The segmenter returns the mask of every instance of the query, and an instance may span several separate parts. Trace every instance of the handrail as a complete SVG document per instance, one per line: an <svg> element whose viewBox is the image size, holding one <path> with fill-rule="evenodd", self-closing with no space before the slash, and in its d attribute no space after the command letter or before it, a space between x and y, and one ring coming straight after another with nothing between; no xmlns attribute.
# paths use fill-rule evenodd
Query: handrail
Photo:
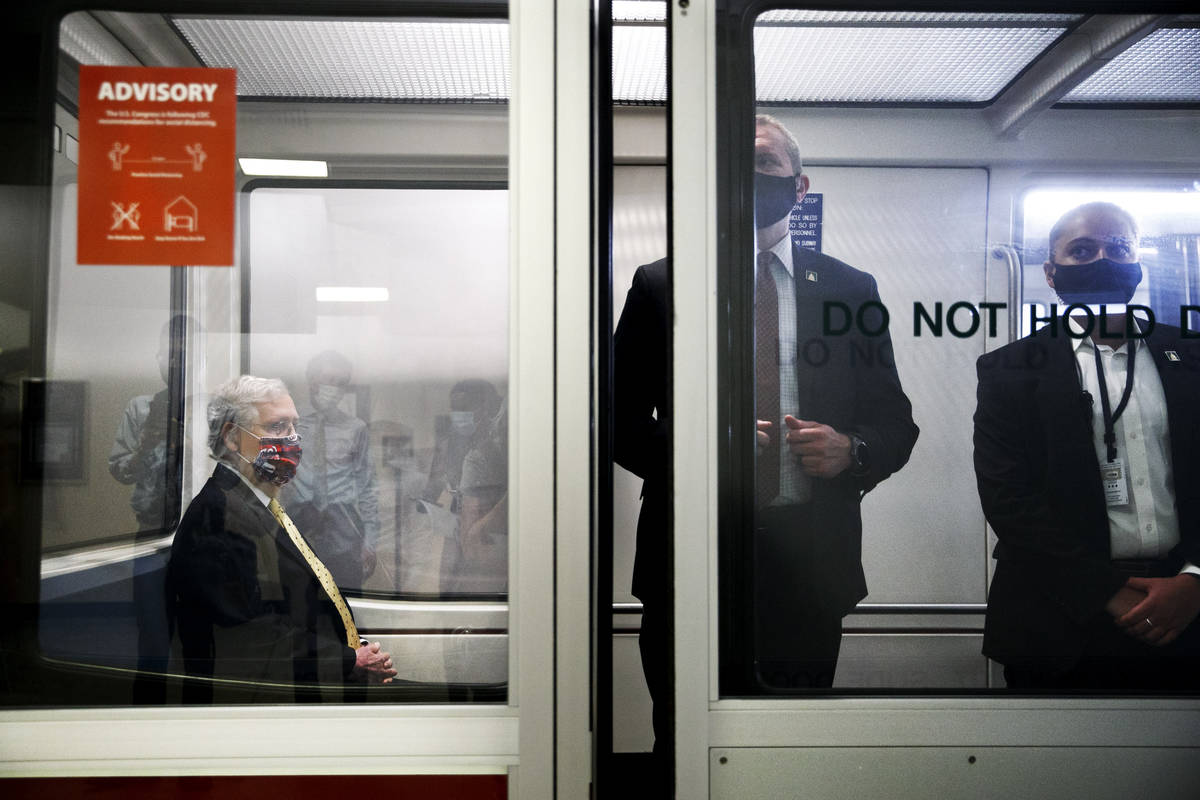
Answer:
<svg viewBox="0 0 1200 800"><path fill-rule="evenodd" d="M995 246L992 251L992 257L1005 260L1008 272L1008 342L1013 342L1020 338L1021 307L1023 303L1023 277L1021 273L1021 265L1019 256L1015 248L1007 244Z"/></svg>
<svg viewBox="0 0 1200 800"><path fill-rule="evenodd" d="M986 612L987 603L859 603L850 614L877 614L881 615L898 614L938 614L967 615L982 614ZM613 614L642 614L644 605L639 602L613 602L612 607Z"/></svg>

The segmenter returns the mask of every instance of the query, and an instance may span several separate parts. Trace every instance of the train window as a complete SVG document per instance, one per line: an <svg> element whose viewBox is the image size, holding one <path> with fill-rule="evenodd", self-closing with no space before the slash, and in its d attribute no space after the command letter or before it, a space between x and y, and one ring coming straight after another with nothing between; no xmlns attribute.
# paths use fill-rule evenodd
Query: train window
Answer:
<svg viewBox="0 0 1200 800"><path fill-rule="evenodd" d="M480 243L501 243L507 239L507 192L500 188L433 188L398 185L388 188L257 186L249 193L247 223L249 290L245 299L251 370L279 376L300 395L301 436L311 443L296 477L280 494L316 545L328 540L327 564L343 589L415 597L475 595L503 597L507 588L507 285L507 249L489 246L483 258ZM460 236L464 222L471 235Z"/></svg>
<svg viewBox="0 0 1200 800"><path fill-rule="evenodd" d="M1194 27L1175 20L1096 15L770 11L746 3L732 41L718 68L719 336L717 391L719 414L720 689L726 695L880 691L1195 691L1179 665L1196 663L1198 627L1186 621L1152 634L1155 590L1169 584L1192 597L1195 542L1181 529L1191 512L1178 446L1194 427L1184 411L1200 388L1182 363L1192 359L1187 326L1195 324L1196 188L1191 171L1168 174L1154 163L1182 157L1194 143L1194 112L1178 105L1176 139L1157 129L1156 105L1190 103L1187 85L1164 95L1174 57L1155 61L1164 48L1185 60L1196 57ZM1144 306L1164 324L1146 348L1137 376L1153 395L1155 368L1168 388L1165 407L1148 398L1116 432L1118 450L1153 433L1155 444L1129 447L1128 462L1092 453L1082 416L1058 420L1050 397L1020 394L1044 364L1020 373L1010 359L1049 347L1049 329L1021 342L1021 312L1047 326L1049 302L1097 298L1070 282L1098 259L1107 276L1105 302ZM1108 241L1097 256L1051 250L1070 233ZM1077 353L1128 354L1132 336L1080 346ZM1064 397L1080 394L1067 349L1066 362ZM1106 501L1099 476L1103 465L1116 470ZM1080 60L1077 47L1102 40L1105 49ZM1144 132L1144 151L1117 145L1119 132L1133 142ZM1068 490L1051 477L1064 469L1076 476ZM1106 435L1099 399L1092 430ZM1094 380L1095 368L1083 364L1078 381ZM1055 289L1046 280L1046 261L1054 261ZM1111 667L1136 662L1134 678ZM1036 624L1024 617L1044 601ZM1130 104L1120 114L1099 104Z"/></svg>
<svg viewBox="0 0 1200 800"><path fill-rule="evenodd" d="M1155 321L1196 331L1200 291L1197 252L1200 237L1200 195L1189 180L1157 187L1104 184L1040 185L1025 192L1020 210L1021 254L1024 296L1022 330L1026 335L1033 330L1035 313L1040 320L1046 318L1051 304L1063 304L1046 282L1042 265L1050 258L1047 242L1051 225L1069 210L1102 197L1129 211L1138 222L1140 244L1138 255L1146 275L1133 294L1131 303L1149 309Z"/></svg>
<svg viewBox="0 0 1200 800"><path fill-rule="evenodd" d="M92 11L71 13L61 22L47 337L46 379L25 384L29 447L22 478L42 492L42 556L38 644L45 668L62 678L54 703L274 702L360 697L373 701L502 701L506 695L508 652L508 358L507 21L501 18L274 19ZM129 264L79 256L80 159L96 158L81 118L81 68L95 65L144 69L145 85L126 79L111 95L176 101L165 67L236 69L236 154L210 146L208 117L174 107L113 114L103 167L132 177L103 202L110 240L196 241L217 227L230 243L230 260ZM220 169L229 173L228 224L183 190L162 209L135 193L140 187ZM156 137L137 134L147 124L195 127L184 153L155 151ZM320 181L285 171L297 162L321 165Z"/></svg>

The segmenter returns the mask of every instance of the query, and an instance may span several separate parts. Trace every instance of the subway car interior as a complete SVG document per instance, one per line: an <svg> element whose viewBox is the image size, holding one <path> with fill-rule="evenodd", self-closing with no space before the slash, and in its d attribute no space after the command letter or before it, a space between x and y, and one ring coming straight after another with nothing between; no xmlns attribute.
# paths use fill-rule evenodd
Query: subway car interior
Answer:
<svg viewBox="0 0 1200 800"><path fill-rule="evenodd" d="M1046 488L1094 468L1100 520L1133 503L1132 550L1100 533L1116 564L1158 564L1108 587L1140 587L1128 636L1200 667L1200 495L1186 435L1200 436L1200 246L1200 19L1181 3L1017 2L680 0L388 1L60 0L17 4L4 35L14 77L5 97L0 356L4 620L0 651L0 793L79 797L119 791L157 797L367 791L417 798L1196 797L1200 770L1200 671L1173 683L1031 687L1027 671L1073 646L1053 621L1075 613L1051 591L1040 614L1001 615L1027 573L1061 588L1090 556L1045 519L1071 504ZM1126 339L1072 335L1093 428L1099 461L1070 461L1079 416L1040 431L1056 398L1033 386L1045 365L1009 363L1069 318L1094 320L1095 298L1071 299L1062 274L1097 257L1058 248L1085 208L1124 228L1125 257L1105 238L1105 265L1140 266L1119 306ZM1138 438L1144 370L1165 390L1155 448L1130 447L1113 488L1107 431ZM832 618L833 657L812 681L789 672L795 641L820 638ZM244 543L241 514L275 514L260 544L221 550L216 533ZM823 532L812 545L770 538L785 518ZM808 458L818 433L847 452L835 467ZM1126 345L1120 386L1106 386L1101 360ZM1169 624L1149 587L1179 579ZM1002 453L1039 453L1040 485ZM763 384L764 318L780 353ZM1048 643L1001 655L1013 630ZM1121 670L1155 673L1135 656Z"/></svg>

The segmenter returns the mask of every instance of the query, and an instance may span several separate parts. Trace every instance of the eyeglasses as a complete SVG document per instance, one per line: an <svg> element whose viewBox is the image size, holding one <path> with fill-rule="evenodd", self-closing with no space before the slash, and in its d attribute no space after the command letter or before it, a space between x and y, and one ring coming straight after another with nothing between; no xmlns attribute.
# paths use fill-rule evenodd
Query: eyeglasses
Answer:
<svg viewBox="0 0 1200 800"><path fill-rule="evenodd" d="M268 436L275 437L289 437L294 435L298 437L295 420L287 419L280 419L268 424L256 424L256 426L266 431ZM253 435L258 436L253 431L243 428Z"/></svg>

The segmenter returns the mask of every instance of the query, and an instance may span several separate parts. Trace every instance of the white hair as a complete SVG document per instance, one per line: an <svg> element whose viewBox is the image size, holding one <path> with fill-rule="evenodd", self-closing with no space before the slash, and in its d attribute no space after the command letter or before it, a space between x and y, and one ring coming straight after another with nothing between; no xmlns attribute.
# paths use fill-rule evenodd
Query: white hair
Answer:
<svg viewBox="0 0 1200 800"><path fill-rule="evenodd" d="M247 429L259 421L257 405L289 394L286 385L279 379L258 377L250 375L241 375L220 386L208 402L209 445L212 456L219 459L225 456L227 451L222 434L226 424L231 422Z"/></svg>

